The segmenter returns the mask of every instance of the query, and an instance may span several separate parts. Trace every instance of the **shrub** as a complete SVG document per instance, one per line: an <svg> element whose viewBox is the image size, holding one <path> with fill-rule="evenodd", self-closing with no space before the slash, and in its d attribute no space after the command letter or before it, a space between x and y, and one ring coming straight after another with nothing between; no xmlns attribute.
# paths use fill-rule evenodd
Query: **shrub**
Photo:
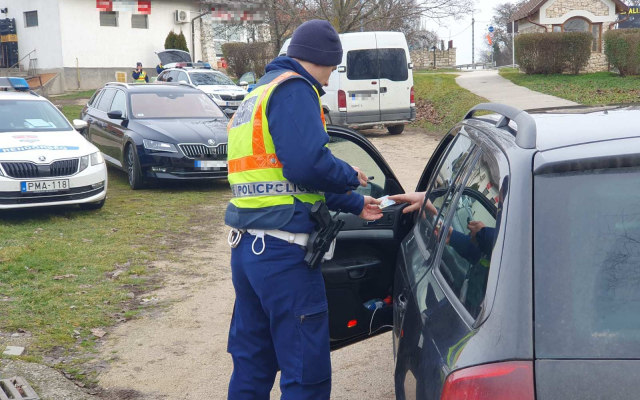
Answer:
<svg viewBox="0 0 640 400"><path fill-rule="evenodd" d="M567 69L576 74L585 67L591 54L592 35L587 32L574 32L570 33L555 32L539 33L521 34L515 37L516 61L526 74L555 74L562 73Z"/></svg>
<svg viewBox="0 0 640 400"><path fill-rule="evenodd" d="M605 54L609 63L619 71L621 76L640 74L640 29L623 29L619 30L614 30L606 32L604 36Z"/></svg>
<svg viewBox="0 0 640 400"><path fill-rule="evenodd" d="M173 30L170 31L165 40L164 49L172 49L183 50L189 52L189 50L186 39L182 31L177 35Z"/></svg>
<svg viewBox="0 0 640 400"><path fill-rule="evenodd" d="M238 77L247 72L252 71L259 77L263 75L265 67L271 58L268 43L226 43L222 45L222 52L228 64L228 69L231 74Z"/></svg>
<svg viewBox="0 0 640 400"><path fill-rule="evenodd" d="M165 40L164 48L167 49L175 49L175 44L177 36L174 31L170 31Z"/></svg>
<svg viewBox="0 0 640 400"><path fill-rule="evenodd" d="M182 50L188 52L189 52L189 49L186 38L184 34L181 29L179 36L178 34L177 37L175 44L175 49Z"/></svg>

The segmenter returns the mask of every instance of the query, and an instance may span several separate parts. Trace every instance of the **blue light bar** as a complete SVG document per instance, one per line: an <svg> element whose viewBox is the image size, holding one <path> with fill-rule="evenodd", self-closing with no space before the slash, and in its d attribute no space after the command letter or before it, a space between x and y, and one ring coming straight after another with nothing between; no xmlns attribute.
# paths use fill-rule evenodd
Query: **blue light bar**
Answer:
<svg viewBox="0 0 640 400"><path fill-rule="evenodd" d="M29 91L29 86L27 82L24 78L14 77L9 77L5 78L0 78L0 89L12 89L16 91Z"/></svg>
<svg viewBox="0 0 640 400"><path fill-rule="evenodd" d="M211 69L211 64L207 62L205 63L204 64L204 68L209 69Z"/></svg>

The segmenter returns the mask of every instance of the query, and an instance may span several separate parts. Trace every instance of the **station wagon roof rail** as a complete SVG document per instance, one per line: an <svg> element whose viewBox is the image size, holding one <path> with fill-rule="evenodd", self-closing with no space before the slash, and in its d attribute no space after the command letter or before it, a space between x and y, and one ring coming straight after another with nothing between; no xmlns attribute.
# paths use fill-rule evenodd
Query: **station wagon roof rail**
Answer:
<svg viewBox="0 0 640 400"><path fill-rule="evenodd" d="M536 147L536 142L537 130L535 121L531 115L524 111L518 109L514 107L502 104L486 103L482 103L475 106L469 110L464 119L469 119L473 118L474 114L479 111L489 111L497 113L503 116L495 125L498 128L507 127L510 121L514 121L517 124L516 143L519 147L526 149L532 149Z"/></svg>

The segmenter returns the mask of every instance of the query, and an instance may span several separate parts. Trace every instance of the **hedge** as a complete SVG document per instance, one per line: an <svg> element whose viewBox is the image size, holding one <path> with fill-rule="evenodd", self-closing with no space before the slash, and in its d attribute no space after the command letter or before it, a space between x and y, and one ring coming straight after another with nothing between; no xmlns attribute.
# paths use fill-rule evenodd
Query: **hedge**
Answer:
<svg viewBox="0 0 640 400"><path fill-rule="evenodd" d="M229 72L236 77L239 77L246 72L253 71L257 77L264 75L264 70L267 63L271 60L271 56L268 43L226 43L222 45L222 51L225 58L227 60Z"/></svg>
<svg viewBox="0 0 640 400"><path fill-rule="evenodd" d="M619 29L606 32L604 36L605 54L609 63L618 70L621 76L632 75L636 75L640 74L640 29Z"/></svg>
<svg viewBox="0 0 640 400"><path fill-rule="evenodd" d="M593 38L590 32L548 32L546 33L531 33L518 35L515 39L516 61L526 74L557 74L568 71L576 75L586 66L590 57Z"/></svg>

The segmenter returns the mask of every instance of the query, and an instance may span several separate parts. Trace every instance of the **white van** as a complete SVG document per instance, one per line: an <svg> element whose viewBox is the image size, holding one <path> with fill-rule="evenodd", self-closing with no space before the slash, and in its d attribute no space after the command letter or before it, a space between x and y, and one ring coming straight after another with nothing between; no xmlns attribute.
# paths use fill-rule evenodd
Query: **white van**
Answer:
<svg viewBox="0 0 640 400"><path fill-rule="evenodd" d="M324 88L326 94L321 98L328 123L346 126L355 129L369 128L378 125L385 125L391 134L400 134L404 130L404 126L415 119L415 108L412 67L410 55L404 34L399 32L360 32L340 34L343 50L343 59L340 65L331 75L328 87ZM284 44L278 55L284 56L291 39L288 39Z"/></svg>

